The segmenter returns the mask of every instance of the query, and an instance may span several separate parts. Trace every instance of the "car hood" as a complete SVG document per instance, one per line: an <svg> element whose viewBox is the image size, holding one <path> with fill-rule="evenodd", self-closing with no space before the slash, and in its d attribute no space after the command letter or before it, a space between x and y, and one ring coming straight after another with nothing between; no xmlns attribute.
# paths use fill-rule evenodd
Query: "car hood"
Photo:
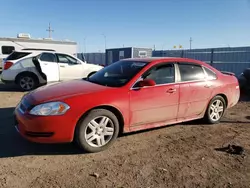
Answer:
<svg viewBox="0 0 250 188"><path fill-rule="evenodd" d="M88 68L93 69L97 71L101 70L101 69L105 67L98 65L94 64L86 63L88 67Z"/></svg>
<svg viewBox="0 0 250 188"><path fill-rule="evenodd" d="M89 82L84 80L71 80L73 81L68 81L59 83L55 83L44 86L37 89L31 92L27 95L28 98L33 101L34 104L39 103L53 101L78 95L94 93L108 89L108 87L107 87Z"/></svg>

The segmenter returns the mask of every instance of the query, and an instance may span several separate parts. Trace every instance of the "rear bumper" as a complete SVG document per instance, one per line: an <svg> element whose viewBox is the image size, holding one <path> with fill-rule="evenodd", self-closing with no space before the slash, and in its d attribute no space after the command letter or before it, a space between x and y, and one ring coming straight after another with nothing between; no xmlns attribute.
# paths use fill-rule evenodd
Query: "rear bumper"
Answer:
<svg viewBox="0 0 250 188"><path fill-rule="evenodd" d="M6 80L2 78L1 77L1 81L6 84L13 84L16 83L12 80Z"/></svg>

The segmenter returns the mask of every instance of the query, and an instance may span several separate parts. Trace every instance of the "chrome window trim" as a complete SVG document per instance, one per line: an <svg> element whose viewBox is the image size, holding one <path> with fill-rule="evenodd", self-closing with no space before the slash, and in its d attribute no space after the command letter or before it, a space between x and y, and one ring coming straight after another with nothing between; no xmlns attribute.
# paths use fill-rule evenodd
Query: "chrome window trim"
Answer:
<svg viewBox="0 0 250 188"><path fill-rule="evenodd" d="M193 65L199 66L201 67L205 75L205 78L203 79L187 81L180 81L181 77L180 71L179 69L178 62L167 62L165 63L170 63L174 64L175 70L175 82L173 83L159 84L154 86L140 87L135 87L134 89L134 85L143 78L141 78L141 77L137 79L133 85L131 86L130 90L136 90L146 88L162 86L177 84L182 84L196 82L196 83L199 82L204 82L208 81L217 80L218 78L216 73L210 69L206 67L204 68L204 66L193 62L185 62L189 64L195 64ZM215 73L216 77L216 79L208 79L208 76L206 70L205 72L205 68L209 69L210 70ZM184 61L183 63L185 63Z"/></svg>

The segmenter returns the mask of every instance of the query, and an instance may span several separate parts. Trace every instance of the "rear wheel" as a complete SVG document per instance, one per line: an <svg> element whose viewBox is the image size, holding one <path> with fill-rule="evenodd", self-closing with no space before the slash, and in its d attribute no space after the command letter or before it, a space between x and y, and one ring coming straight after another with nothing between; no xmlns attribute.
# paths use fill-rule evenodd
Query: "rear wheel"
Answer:
<svg viewBox="0 0 250 188"><path fill-rule="evenodd" d="M208 123L213 124L219 123L224 114L226 107L226 103L223 97L219 96L215 96L210 102L207 108L206 115L205 113L205 118Z"/></svg>
<svg viewBox="0 0 250 188"><path fill-rule="evenodd" d="M36 78L34 77L36 76L25 74L21 75L17 78L17 83L21 90L22 89L24 91L30 91L36 88L38 84L38 82Z"/></svg>
<svg viewBox="0 0 250 188"><path fill-rule="evenodd" d="M106 149L110 146L111 146L117 137L119 132L119 123L117 117L111 112L105 109L94 109L81 121L80 122L76 128L75 137L75 139L78 145L84 150L88 152L99 152Z"/></svg>

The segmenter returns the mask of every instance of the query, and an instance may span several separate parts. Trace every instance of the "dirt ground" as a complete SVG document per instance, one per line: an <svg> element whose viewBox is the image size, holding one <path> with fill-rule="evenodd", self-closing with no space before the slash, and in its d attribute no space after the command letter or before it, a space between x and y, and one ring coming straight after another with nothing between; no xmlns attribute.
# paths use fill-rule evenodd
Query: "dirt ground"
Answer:
<svg viewBox="0 0 250 188"><path fill-rule="evenodd" d="M103 152L94 154L85 154L80 152L73 144L57 145L46 145L30 143L21 138L14 129L12 117L13 109L24 93L16 91L10 87L5 87L0 82L0 187L73 187L85 187L89 188L96 187L100 188L105 187L143 187L147 188L176 187L250 187L250 103L246 102L241 102L236 106L228 111L220 124L216 125L202 125L199 121L161 128L123 136L119 138L111 148ZM245 151L244 155L234 155L224 152L215 150L224 146L230 143L238 144L244 147Z"/></svg>

